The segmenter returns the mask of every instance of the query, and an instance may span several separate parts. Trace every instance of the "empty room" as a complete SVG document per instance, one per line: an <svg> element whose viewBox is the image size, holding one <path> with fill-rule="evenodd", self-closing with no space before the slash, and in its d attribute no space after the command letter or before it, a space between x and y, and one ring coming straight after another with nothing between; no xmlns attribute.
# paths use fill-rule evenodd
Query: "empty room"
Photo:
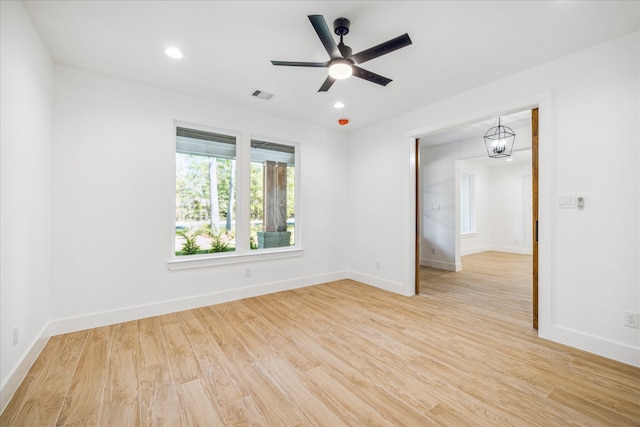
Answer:
<svg viewBox="0 0 640 427"><path fill-rule="evenodd" d="M1 0L0 5L0 426L428 426L433 425L640 426L640 1L39 1Z"/></svg>

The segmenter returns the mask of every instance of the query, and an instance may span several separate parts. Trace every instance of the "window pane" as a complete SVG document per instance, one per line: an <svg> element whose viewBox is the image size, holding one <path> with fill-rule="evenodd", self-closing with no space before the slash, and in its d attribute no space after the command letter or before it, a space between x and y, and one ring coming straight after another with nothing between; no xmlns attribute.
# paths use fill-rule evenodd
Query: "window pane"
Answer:
<svg viewBox="0 0 640 427"><path fill-rule="evenodd" d="M475 232L475 218L474 195L474 177L471 175L461 175L461 204L460 202L461 209L461 233L471 233Z"/></svg>
<svg viewBox="0 0 640 427"><path fill-rule="evenodd" d="M295 244L295 147L263 141L251 140L251 147L250 219L251 223L250 244L252 249L260 249L291 246Z"/></svg>
<svg viewBox="0 0 640 427"><path fill-rule="evenodd" d="M176 138L176 207L175 220L176 226L175 253L177 256L235 251L235 216L236 142L234 136L225 135L178 127Z"/></svg>

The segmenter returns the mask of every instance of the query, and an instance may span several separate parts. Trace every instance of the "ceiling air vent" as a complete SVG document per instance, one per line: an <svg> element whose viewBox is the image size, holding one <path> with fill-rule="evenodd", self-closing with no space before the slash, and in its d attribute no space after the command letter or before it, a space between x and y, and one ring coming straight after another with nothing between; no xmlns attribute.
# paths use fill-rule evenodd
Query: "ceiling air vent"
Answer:
<svg viewBox="0 0 640 427"><path fill-rule="evenodd" d="M262 99L266 100L270 100L274 95L263 91L257 90L252 93L252 96Z"/></svg>

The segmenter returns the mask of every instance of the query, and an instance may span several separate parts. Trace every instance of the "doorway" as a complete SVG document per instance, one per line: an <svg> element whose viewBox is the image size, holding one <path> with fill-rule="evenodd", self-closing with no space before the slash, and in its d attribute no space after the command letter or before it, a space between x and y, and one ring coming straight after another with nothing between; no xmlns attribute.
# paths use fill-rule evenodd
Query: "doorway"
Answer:
<svg viewBox="0 0 640 427"><path fill-rule="evenodd" d="M461 245L460 241L461 219L458 210L460 195L459 178L461 174L457 164L454 172L449 170L439 177L439 183L448 187L444 192L441 188L434 190L424 175L425 163L433 169L443 169L442 164L450 165L451 159L465 158L465 154L470 159L472 154L478 155L478 135L482 135L490 126L488 120L463 126L454 132L450 127L447 131L433 132L415 140L416 189L415 200L416 211L415 268L415 291L417 295L420 291L420 266L425 265L452 271L459 271L461 267ZM515 245L515 252L529 248L532 254L532 323L534 328L538 328L538 256L537 251L538 189L538 108L511 114L508 120L527 120L526 133L530 133L530 157L524 166L529 168L530 174L520 177L519 190L523 201L521 214L518 220L522 233L517 237L511 236L511 246ZM426 139L431 150L426 150L429 154L429 161L421 158L422 147L426 146ZM484 160L493 161L507 159L489 159L484 152ZM464 144L466 134L470 140L468 144ZM506 251L514 251L506 246L502 243ZM445 254L437 260L436 256L441 253ZM505 115L501 117L503 122L509 115ZM514 149L512 161L517 157ZM443 234L447 237L446 241L442 241ZM446 145L455 142L457 146ZM470 250L467 243L466 254ZM428 259L433 255L434 261ZM449 194L448 199L443 193ZM455 154L450 153L455 148ZM435 231L428 228L435 227Z"/></svg>

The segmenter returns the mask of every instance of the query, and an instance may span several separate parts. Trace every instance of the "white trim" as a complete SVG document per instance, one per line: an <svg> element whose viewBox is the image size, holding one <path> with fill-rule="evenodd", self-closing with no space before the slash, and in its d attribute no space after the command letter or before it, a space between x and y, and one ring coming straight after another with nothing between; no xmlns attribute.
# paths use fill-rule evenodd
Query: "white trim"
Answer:
<svg viewBox="0 0 640 427"><path fill-rule="evenodd" d="M532 255L533 251L532 252L532 248L516 247L501 247L495 246L497 247L489 247L488 251L503 252L508 253L519 254Z"/></svg>
<svg viewBox="0 0 640 427"><path fill-rule="evenodd" d="M370 286L389 291L394 293L399 294L406 296L411 296L415 295L414 289L409 292L405 291L405 286L399 282L395 282L369 275L352 271L347 271L347 278Z"/></svg>
<svg viewBox="0 0 640 427"><path fill-rule="evenodd" d="M455 263L439 261L422 258L420 260L420 265L422 266L434 268L454 272L461 271L461 266Z"/></svg>
<svg viewBox="0 0 640 427"><path fill-rule="evenodd" d="M514 247L504 246L485 246L478 248L472 248L468 249L461 254L462 256L467 255L476 254L482 252L505 252L511 254L529 255L533 255L533 249L531 248Z"/></svg>
<svg viewBox="0 0 640 427"><path fill-rule="evenodd" d="M564 344L584 351L608 358L640 368L640 349L636 347L605 339L604 338L584 333L560 326L554 324L543 333L539 332L539 337Z"/></svg>
<svg viewBox="0 0 640 427"><path fill-rule="evenodd" d="M482 247L470 248L461 252L461 256L464 256L489 251L500 252L518 254L532 255L532 248L516 247L509 247L487 246Z"/></svg>
<svg viewBox="0 0 640 427"><path fill-rule="evenodd" d="M491 248L486 246L481 246L483 247L470 248L465 250L461 250L460 256L472 255L473 254L480 253L493 250Z"/></svg>
<svg viewBox="0 0 640 427"><path fill-rule="evenodd" d="M7 375L5 383L0 386L0 414L3 412L37 358L48 341L50 336L48 325L42 329L40 333L27 349L23 356L19 359L20 361L12 371Z"/></svg>
<svg viewBox="0 0 640 427"><path fill-rule="evenodd" d="M346 272L340 270L336 272L297 278L283 281L261 284L235 289L221 291L136 306L79 316L53 320L50 324L50 331L52 335L56 335L150 317L233 301L282 291L306 287L348 278Z"/></svg>
<svg viewBox="0 0 640 427"><path fill-rule="evenodd" d="M268 249L257 249L247 253L239 253L233 252L214 254L193 255L189 256L175 257L167 261L168 269L173 271L186 269L197 268L210 267L258 261L296 257L303 255L303 249L293 246L285 249L280 248Z"/></svg>

